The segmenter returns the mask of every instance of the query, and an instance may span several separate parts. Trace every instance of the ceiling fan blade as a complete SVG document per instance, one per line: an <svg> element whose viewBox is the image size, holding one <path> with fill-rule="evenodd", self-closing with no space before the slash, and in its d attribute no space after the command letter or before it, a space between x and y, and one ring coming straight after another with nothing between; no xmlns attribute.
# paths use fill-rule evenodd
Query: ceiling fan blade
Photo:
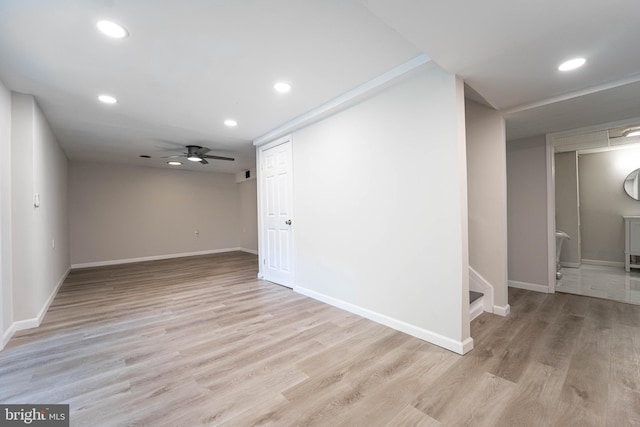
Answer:
<svg viewBox="0 0 640 427"><path fill-rule="evenodd" d="M185 157L185 155L173 155L171 156L163 156L159 158L178 158Z"/></svg>
<svg viewBox="0 0 640 427"><path fill-rule="evenodd" d="M210 148L202 147L201 147L195 150L195 152L199 155L203 155L212 150L208 149Z"/></svg>
<svg viewBox="0 0 640 427"><path fill-rule="evenodd" d="M210 159L219 160L234 161L235 159L235 158L219 156L211 155L203 155L202 158L206 158Z"/></svg>
<svg viewBox="0 0 640 427"><path fill-rule="evenodd" d="M154 145L155 148L172 151L177 150L183 151L185 146L186 145L171 140L161 139L158 138L153 140L161 143L164 145Z"/></svg>
<svg viewBox="0 0 640 427"><path fill-rule="evenodd" d="M202 164L209 164L209 162L205 160L207 159L203 158L202 158L200 162Z"/></svg>

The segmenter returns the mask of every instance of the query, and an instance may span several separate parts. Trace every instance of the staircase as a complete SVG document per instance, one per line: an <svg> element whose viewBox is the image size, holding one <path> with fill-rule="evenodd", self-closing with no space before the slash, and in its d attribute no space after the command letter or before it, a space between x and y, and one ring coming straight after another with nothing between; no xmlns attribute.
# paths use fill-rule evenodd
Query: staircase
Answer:
<svg viewBox="0 0 640 427"><path fill-rule="evenodd" d="M484 308L483 295L482 293L473 291L469 291L470 311L470 321L474 319L484 312Z"/></svg>

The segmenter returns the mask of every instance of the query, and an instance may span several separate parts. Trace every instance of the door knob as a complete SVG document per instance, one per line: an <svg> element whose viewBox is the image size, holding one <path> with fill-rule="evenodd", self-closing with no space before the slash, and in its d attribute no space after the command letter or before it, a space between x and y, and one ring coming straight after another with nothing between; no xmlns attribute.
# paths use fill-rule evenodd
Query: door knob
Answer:
<svg viewBox="0 0 640 427"><path fill-rule="evenodd" d="M288 220L286 221L285 222L286 225L291 225L292 223L292 221L290 220Z"/></svg>

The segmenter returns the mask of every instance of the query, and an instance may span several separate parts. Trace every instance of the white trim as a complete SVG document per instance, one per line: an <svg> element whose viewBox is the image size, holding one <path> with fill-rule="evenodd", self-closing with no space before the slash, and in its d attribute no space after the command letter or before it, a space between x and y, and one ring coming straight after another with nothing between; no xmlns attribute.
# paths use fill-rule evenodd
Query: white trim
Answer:
<svg viewBox="0 0 640 427"><path fill-rule="evenodd" d="M114 265L159 260L195 256L212 254L239 251L254 253L249 250L238 247L234 248L229 248L209 250L184 253L180 253L161 255L144 257L112 260L92 262L86 263L72 264L70 268L74 269L94 267Z"/></svg>
<svg viewBox="0 0 640 427"><path fill-rule="evenodd" d="M473 338L470 337L462 341L462 352L458 354L460 354L464 355L470 351L474 348L474 343Z"/></svg>
<svg viewBox="0 0 640 427"><path fill-rule="evenodd" d="M469 290L483 293L484 311L488 312L493 313L494 299L494 289L492 285L481 275L474 269L469 265Z"/></svg>
<svg viewBox="0 0 640 427"><path fill-rule="evenodd" d="M36 317L34 318L26 319L18 321L13 322L12 326L13 326L16 332L29 329L37 328L39 325L38 318Z"/></svg>
<svg viewBox="0 0 640 427"><path fill-rule="evenodd" d="M598 260L582 259L581 262L586 265L602 266L611 267L619 267L623 268L625 267L625 263L624 262L620 262L608 261Z"/></svg>
<svg viewBox="0 0 640 427"><path fill-rule="evenodd" d="M573 268L579 268L581 267L581 263L567 262L561 261L560 263L562 267Z"/></svg>
<svg viewBox="0 0 640 427"><path fill-rule="evenodd" d="M470 305L470 321L474 320L476 318L485 311L484 308L485 304L484 301L485 297L483 294L483 296L479 298Z"/></svg>
<svg viewBox="0 0 640 427"><path fill-rule="evenodd" d="M239 252L240 251L256 255L258 255L258 251L256 250L244 248L239 248Z"/></svg>
<svg viewBox="0 0 640 427"><path fill-rule="evenodd" d="M49 308L56 296L60 288L66 279L71 270L69 266L60 279L36 317L13 322L9 329L4 333L0 347L1 351L15 333L22 330L30 329L39 327L43 320Z"/></svg>
<svg viewBox="0 0 640 427"><path fill-rule="evenodd" d="M260 146L284 135L289 134L297 130L323 118L355 102L364 95L370 94L374 89L381 89L396 79L409 73L430 62L431 58L422 54L371 80L362 84L327 102L299 116L260 136L253 140L254 146Z"/></svg>
<svg viewBox="0 0 640 427"><path fill-rule="evenodd" d="M595 93L605 90L612 89L629 84L635 83L640 81L640 74L636 73L635 75L618 80L583 89L557 96L530 103L517 106L501 110L501 113L505 116L515 113L552 104Z"/></svg>
<svg viewBox="0 0 640 427"><path fill-rule="evenodd" d="M261 254L265 253L263 246L264 244L264 238L261 236L264 228L263 213L264 208L263 208L261 199L262 195L261 185L262 179L262 147L256 147L256 173L257 209L257 229L258 251L258 270L257 277L260 281L264 279L264 273L263 266L265 261L261 258Z"/></svg>
<svg viewBox="0 0 640 427"><path fill-rule="evenodd" d="M556 132L548 134L553 138L563 137L579 135L586 133L590 133L607 130L611 128L620 127L636 124L640 118L639 116L634 118L627 119L616 121L608 122L600 124L577 128L572 129L567 131Z"/></svg>
<svg viewBox="0 0 640 427"><path fill-rule="evenodd" d="M555 293L556 277L556 247L555 238L556 226L555 217L556 213L555 202L555 160L553 143L551 135L546 135L546 168L547 200L547 247L548 261L547 265L548 281L548 286L546 292L551 293Z"/></svg>
<svg viewBox="0 0 640 427"><path fill-rule="evenodd" d="M515 281L509 280L508 285L510 287L527 290L544 293L550 293L548 287L544 285L525 282Z"/></svg>
<svg viewBox="0 0 640 427"><path fill-rule="evenodd" d="M36 319L37 323L36 327L40 325L44 319L45 315L56 296L59 290L63 284L71 270L70 265L63 274L59 281L42 308L39 313Z"/></svg>
<svg viewBox="0 0 640 427"><path fill-rule="evenodd" d="M464 354L473 349L473 339L470 337L461 342L439 334L373 311L317 292L303 287L296 286L293 290L298 293L366 318L423 340L459 354Z"/></svg>
<svg viewBox="0 0 640 427"><path fill-rule="evenodd" d="M2 337L2 341L0 343L0 350L2 350L10 340L12 338L16 331L15 327L15 323L12 323L9 327L4 333Z"/></svg>
<svg viewBox="0 0 640 427"><path fill-rule="evenodd" d="M507 305L503 307L499 306L494 306L493 309L493 313L497 315L505 317L509 315L510 313L510 306L508 303Z"/></svg>

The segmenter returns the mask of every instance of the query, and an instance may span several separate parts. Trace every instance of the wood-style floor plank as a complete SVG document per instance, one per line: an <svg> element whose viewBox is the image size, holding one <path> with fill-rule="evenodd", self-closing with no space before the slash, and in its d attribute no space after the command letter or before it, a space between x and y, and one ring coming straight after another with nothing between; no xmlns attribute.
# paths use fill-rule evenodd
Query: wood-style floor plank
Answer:
<svg viewBox="0 0 640 427"><path fill-rule="evenodd" d="M640 307L567 294L547 295L510 288L511 315L505 318L484 313L470 324L475 349L464 357L257 278L257 256L240 252L76 270L71 272L39 328L18 333L0 354L0 403L69 403L72 426L251 426L255 425L386 426L478 425L483 426L631 426L640 424Z"/></svg>

